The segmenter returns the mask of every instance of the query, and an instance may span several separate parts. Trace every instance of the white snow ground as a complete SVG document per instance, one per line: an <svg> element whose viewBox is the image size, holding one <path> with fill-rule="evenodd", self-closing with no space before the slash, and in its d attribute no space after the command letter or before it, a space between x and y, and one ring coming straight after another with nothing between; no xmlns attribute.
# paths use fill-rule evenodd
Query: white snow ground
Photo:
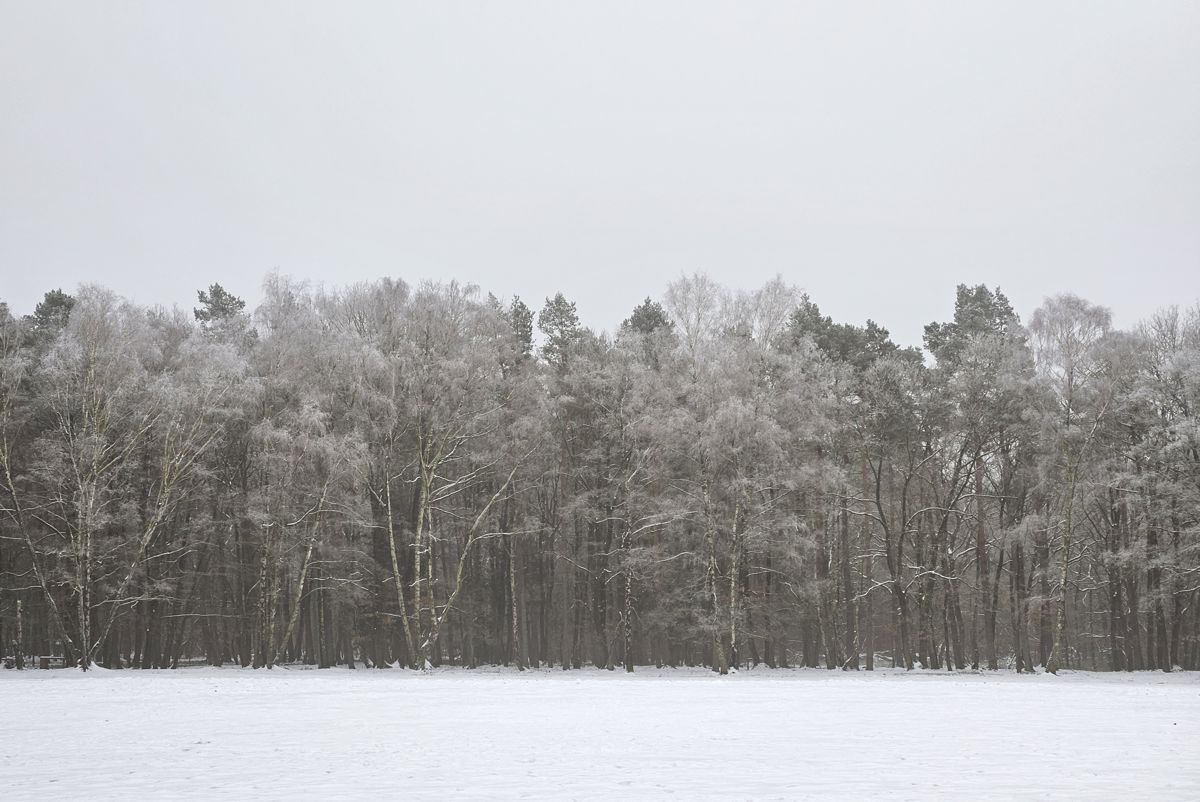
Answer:
<svg viewBox="0 0 1200 802"><path fill-rule="evenodd" d="M1181 674L956 675L894 672L757 671L721 678L703 671L576 672L439 671L426 675L397 670L246 670L226 668L147 672L0 671L0 799L239 799L276 799L719 798L723 799L1200 800L1200 677Z"/></svg>

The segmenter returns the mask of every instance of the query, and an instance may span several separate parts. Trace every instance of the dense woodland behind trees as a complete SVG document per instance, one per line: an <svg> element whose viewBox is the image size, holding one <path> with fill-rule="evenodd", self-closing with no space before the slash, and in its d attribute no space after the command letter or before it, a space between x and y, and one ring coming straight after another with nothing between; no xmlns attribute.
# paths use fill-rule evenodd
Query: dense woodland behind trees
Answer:
<svg viewBox="0 0 1200 802"><path fill-rule="evenodd" d="M0 303L0 642L9 656L61 654L73 666L166 668L185 662L373 666L709 666L720 672L748 666L1161 670L1200 668L1200 308L1164 311L1131 331L1113 330L1108 311L1071 295L1049 299L1022 325L999 289L959 286L952 320L926 326L924 350L898 347L881 326L834 323L807 297L778 279L753 292L729 292L701 276L685 277L635 309L611 337L580 326L574 304L557 294L538 311L452 283L414 286L390 279L328 292L271 275L254 315L217 284L200 293L195 313L138 307L97 286L47 294L32 315L19 319Z"/></svg>

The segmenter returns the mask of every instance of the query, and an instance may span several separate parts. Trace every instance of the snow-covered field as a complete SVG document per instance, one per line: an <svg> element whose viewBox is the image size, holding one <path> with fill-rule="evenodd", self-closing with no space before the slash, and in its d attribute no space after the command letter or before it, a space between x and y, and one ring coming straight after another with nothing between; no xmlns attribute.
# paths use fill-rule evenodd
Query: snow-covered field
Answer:
<svg viewBox="0 0 1200 802"><path fill-rule="evenodd" d="M702 671L576 672L440 671L425 675L404 671L189 669L157 672L0 671L0 799L153 799L343 799L650 798L795 799L1200 800L1200 677L1178 674L1035 676L757 671L721 678Z"/></svg>

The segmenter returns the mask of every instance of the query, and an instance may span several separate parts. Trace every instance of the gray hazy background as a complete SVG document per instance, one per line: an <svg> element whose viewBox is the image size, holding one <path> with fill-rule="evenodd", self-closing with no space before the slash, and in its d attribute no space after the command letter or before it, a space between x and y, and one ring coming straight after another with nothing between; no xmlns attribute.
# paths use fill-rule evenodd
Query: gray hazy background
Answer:
<svg viewBox="0 0 1200 802"><path fill-rule="evenodd" d="M393 274L409 280L458 278L503 295L520 294L535 308L558 289L577 302L585 324L612 330L645 295L659 296L671 278L698 269L733 287L753 287L777 273L808 290L827 314L851 323L874 317L905 344L919 344L922 323L951 316L956 282L1000 284L1024 319L1045 295L1070 290L1112 307L1122 327L1169 303L1191 304L1200 294L1200 2L949 3L582 3L0 2L0 299L25 314L47 289L98 281L140 302L193 306L196 289L217 281L256 304L262 276L272 270L332 285Z"/></svg>

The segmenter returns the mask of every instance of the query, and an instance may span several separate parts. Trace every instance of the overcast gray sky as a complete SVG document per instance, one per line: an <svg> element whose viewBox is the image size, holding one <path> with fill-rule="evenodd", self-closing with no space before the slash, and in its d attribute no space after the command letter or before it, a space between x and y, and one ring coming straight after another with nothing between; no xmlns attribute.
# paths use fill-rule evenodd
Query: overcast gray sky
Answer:
<svg viewBox="0 0 1200 802"><path fill-rule="evenodd" d="M384 276L467 280L502 295L521 294L535 308L558 289L577 301L584 322L610 330L646 295L656 296L682 271L704 271L727 285L750 288L780 272L840 321L878 320L903 342L917 344L923 323L950 316L956 282L1000 284L1025 318L1045 295L1071 290L1113 308L1119 325L1129 325L1160 306L1200 298L1200 2L1049 3L685 2L304 3L0 2L0 298L24 314L50 288L98 281L140 302L191 306L197 289L215 281L255 303L267 270L334 284Z"/></svg>

